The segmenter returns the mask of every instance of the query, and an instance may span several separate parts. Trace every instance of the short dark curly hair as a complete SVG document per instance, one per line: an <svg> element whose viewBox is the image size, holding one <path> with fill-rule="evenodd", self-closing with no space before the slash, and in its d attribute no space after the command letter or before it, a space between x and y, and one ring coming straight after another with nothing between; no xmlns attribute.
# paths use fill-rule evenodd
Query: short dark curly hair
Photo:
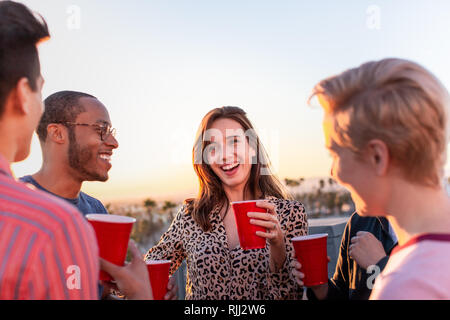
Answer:
<svg viewBox="0 0 450 320"><path fill-rule="evenodd" d="M92 98L96 99L96 97L86 93L71 91L62 91L52 94L44 100L45 110L42 116L36 131L41 142L45 142L47 137L47 128L49 124L56 123L61 123L74 122L80 113L85 112L85 108L79 103L80 98Z"/></svg>

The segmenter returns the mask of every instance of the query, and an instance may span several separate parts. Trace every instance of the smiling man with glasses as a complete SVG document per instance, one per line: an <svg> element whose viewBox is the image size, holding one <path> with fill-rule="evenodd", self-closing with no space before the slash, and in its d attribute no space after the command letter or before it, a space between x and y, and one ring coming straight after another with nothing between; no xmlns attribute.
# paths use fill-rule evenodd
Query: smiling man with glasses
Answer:
<svg viewBox="0 0 450 320"><path fill-rule="evenodd" d="M45 111L40 121L37 131L41 145L43 157L43 163L41 168L37 173L20 178L22 181L30 183L37 188L55 195L73 204L85 215L89 213L107 213L106 209L100 201L82 192L81 188L84 181L108 181L108 172L111 168L111 158L114 150L119 146L115 136L116 129L112 128L108 112L104 105L95 97L85 93L70 91L62 91L51 95L45 101Z"/></svg>

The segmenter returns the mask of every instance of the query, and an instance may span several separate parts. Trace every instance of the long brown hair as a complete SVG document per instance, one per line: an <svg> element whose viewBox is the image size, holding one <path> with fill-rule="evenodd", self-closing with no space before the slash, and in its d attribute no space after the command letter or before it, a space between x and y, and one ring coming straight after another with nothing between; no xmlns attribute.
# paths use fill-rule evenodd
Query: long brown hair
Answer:
<svg viewBox="0 0 450 320"><path fill-rule="evenodd" d="M187 210L192 216L195 222L198 223L205 232L209 231L211 227L209 216L215 206L219 204L221 210L226 205L228 210L229 202L222 185L221 181L208 164L203 161L203 157L204 151L208 144L205 138L205 132L210 129L214 121L225 118L233 120L239 123L245 132L249 132L254 135L249 139L250 145L256 152L256 159L252 160L252 164L250 176L244 188L244 196L251 195L252 199L259 198L263 199L268 196L273 196L277 198L292 199L292 197L276 177L271 173L269 160L266 152L254 130L253 126L247 117L245 112L241 108L228 106L226 107L216 108L207 113L203 119L198 129L193 150L193 166L199 180L199 190L197 198L184 200L187 206ZM265 170L265 174L261 174L261 170Z"/></svg>

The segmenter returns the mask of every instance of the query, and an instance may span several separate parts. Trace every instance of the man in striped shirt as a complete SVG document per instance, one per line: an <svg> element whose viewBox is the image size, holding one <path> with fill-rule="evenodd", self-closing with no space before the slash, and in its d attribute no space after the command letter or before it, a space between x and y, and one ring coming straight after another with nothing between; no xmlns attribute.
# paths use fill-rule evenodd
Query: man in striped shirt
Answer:
<svg viewBox="0 0 450 320"><path fill-rule="evenodd" d="M24 184L15 180L10 169L10 163L24 160L28 156L33 132L36 128L43 111L41 92L44 81L41 75L37 44L50 36L44 20L36 17L23 4L3 0L0 4L0 299L97 299L97 288L99 264L95 234L89 224L77 210L65 202L43 192L32 190Z"/></svg>
<svg viewBox="0 0 450 320"><path fill-rule="evenodd" d="M32 190L23 184L15 181L9 168L9 161L0 154L0 299L97 299L98 295L97 287L99 263L95 236L87 222L74 208L63 201L47 195L43 192Z"/></svg>
<svg viewBox="0 0 450 320"><path fill-rule="evenodd" d="M11 163L21 161L27 158L29 154L32 135L37 126L43 111L41 92L44 82L41 75L37 44L49 37L49 31L43 18L33 14L25 5L10 1L0 1L0 300L11 299L98 299L97 285L100 266L114 277L120 290L130 299L152 299L147 269L135 244L130 247L133 259L131 263L124 267L117 266L99 258L96 238L93 229L76 208L65 201L42 191L32 189L22 182L16 181L10 168Z"/></svg>

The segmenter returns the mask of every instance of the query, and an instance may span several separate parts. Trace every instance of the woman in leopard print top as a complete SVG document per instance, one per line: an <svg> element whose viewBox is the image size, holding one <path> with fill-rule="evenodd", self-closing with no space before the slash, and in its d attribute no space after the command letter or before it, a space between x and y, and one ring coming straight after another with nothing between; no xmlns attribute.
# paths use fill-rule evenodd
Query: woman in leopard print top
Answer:
<svg viewBox="0 0 450 320"><path fill-rule="evenodd" d="M264 300L300 298L300 289L292 275L291 263L294 258L294 251L291 241L293 237L307 234L308 227L304 206L299 202L292 200L276 177L270 173L267 156L250 122L242 109L235 107L215 108L205 116L200 126L193 150L194 169L199 177L200 188L198 198L186 200L168 230L161 238L158 244L149 250L145 260L171 260L170 274L173 274L185 258L187 263L186 299L253 299ZM252 223L266 228L266 232L257 232L258 235L267 239L265 249L244 250L240 248L236 225L230 202L246 199L262 199L257 205L267 209L267 213L251 213Z"/></svg>

